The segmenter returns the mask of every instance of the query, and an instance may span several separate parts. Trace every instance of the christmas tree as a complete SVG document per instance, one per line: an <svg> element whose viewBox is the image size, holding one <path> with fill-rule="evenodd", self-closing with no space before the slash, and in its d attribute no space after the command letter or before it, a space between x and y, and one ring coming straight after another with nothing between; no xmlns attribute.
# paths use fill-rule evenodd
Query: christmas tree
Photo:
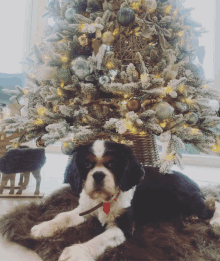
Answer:
<svg viewBox="0 0 220 261"><path fill-rule="evenodd" d="M205 31L202 26L191 19L191 9L184 9L180 0L61 0L52 0L49 4L46 15L53 18L55 22L54 26L46 26L44 38L35 45L26 61L29 65L29 69L26 73L27 77L27 85L24 89L17 86L16 91L5 90L6 94L12 94L11 100L16 102L25 97L26 101L23 114L15 113L10 117L5 119L2 125L7 133L12 133L26 128L26 133L20 137L19 142L25 142L36 138L47 146L62 139L62 151L68 154L76 144L84 143L99 137L127 144L136 144L136 155L139 151L146 154L154 154L154 166L160 166L160 171L167 173L174 163L182 168L181 152L185 147L184 143L188 143L193 145L202 152L207 154L220 152L219 130L220 126L220 119L217 115L220 93L212 87L212 83L206 80L201 67L194 64L199 50L198 39ZM162 142L168 142L166 158L159 159L154 139L156 134ZM143 164L147 155L139 155Z"/></svg>

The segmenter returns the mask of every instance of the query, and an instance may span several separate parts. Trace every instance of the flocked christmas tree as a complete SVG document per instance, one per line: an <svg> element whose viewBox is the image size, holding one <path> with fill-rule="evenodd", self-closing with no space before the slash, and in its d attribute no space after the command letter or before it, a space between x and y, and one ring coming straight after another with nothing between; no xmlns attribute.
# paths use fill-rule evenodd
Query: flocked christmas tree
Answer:
<svg viewBox="0 0 220 261"><path fill-rule="evenodd" d="M98 137L134 145L135 153L143 164L158 165L163 173L168 172L171 166L175 163L182 167L180 150L184 150L184 143L192 144L203 153L218 153L220 149L219 135L220 120L217 116L220 93L212 87L210 82L206 81L201 67L195 66L195 59L199 51L198 38L205 31L200 25L192 21L190 17L190 9L184 9L180 0L61 0L53 0L49 3L47 15L54 17L55 25L46 27L44 39L34 46L32 51L26 61L29 65L29 69L26 73L28 78L26 88L17 87L16 91L5 91L13 95L11 100L15 101L26 96L27 103L24 109L28 113L21 115L15 114L4 121L3 125L8 133L12 133L20 129L26 129L26 134L21 137L19 142L23 142L38 138L38 142L43 142L46 146L62 140L62 150L68 154L75 145L89 141ZM168 142L166 158L159 159L155 142L155 135L159 136L161 142Z"/></svg>

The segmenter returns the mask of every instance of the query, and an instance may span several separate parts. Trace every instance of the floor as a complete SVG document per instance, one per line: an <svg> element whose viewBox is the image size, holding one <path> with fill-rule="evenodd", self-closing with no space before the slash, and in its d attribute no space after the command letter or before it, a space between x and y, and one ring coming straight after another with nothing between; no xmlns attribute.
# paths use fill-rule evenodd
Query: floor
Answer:
<svg viewBox="0 0 220 261"><path fill-rule="evenodd" d="M63 174L68 160L68 156L63 155L51 154L47 154L47 161L45 165L42 169L41 176L42 174L41 191L47 196L53 191L61 187L62 186L67 186L63 184ZM0 238L0 261L41 261L41 259L36 253L18 245L7 241L4 239ZM209 184L215 185L216 184L220 184L220 168L204 168L198 167L186 166L184 170L181 172L187 175L194 180L201 186ZM20 204L26 204L31 201L35 201L40 199L15 199L11 198L7 199L0 199L0 217L15 207ZM26 191L30 192L34 192L35 188L35 181L32 175L28 186ZM180 171L177 167L173 167L174 170ZM17 174L17 179L19 176Z"/></svg>

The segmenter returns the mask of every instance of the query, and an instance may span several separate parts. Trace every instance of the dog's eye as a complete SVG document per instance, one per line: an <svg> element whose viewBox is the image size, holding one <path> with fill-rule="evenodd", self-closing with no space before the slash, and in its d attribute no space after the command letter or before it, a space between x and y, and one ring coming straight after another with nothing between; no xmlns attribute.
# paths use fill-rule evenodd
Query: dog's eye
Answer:
<svg viewBox="0 0 220 261"><path fill-rule="evenodd" d="M84 164L85 168L90 168L92 165L90 162L86 161Z"/></svg>
<svg viewBox="0 0 220 261"><path fill-rule="evenodd" d="M114 161L110 161L107 163L107 167L111 168L115 166L116 164L116 162Z"/></svg>

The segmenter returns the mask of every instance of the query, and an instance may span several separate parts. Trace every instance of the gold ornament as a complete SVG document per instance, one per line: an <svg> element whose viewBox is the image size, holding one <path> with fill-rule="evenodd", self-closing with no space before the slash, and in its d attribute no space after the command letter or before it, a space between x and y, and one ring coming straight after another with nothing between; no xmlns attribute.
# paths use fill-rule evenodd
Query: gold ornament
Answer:
<svg viewBox="0 0 220 261"><path fill-rule="evenodd" d="M166 122L162 122L161 124L160 122L160 126L163 128L165 128L167 124Z"/></svg>
<svg viewBox="0 0 220 261"><path fill-rule="evenodd" d="M53 112L55 113L59 113L60 112L59 107L60 109L60 105L55 105L53 108Z"/></svg>
<svg viewBox="0 0 220 261"><path fill-rule="evenodd" d="M119 28L117 27L113 32L113 36L115 36L119 34L120 32Z"/></svg>
<svg viewBox="0 0 220 261"><path fill-rule="evenodd" d="M21 110L24 106L25 105L20 105L16 99L13 103L8 105L8 107L10 110L10 114L14 115L13 114L21 115L20 109Z"/></svg>
<svg viewBox="0 0 220 261"><path fill-rule="evenodd" d="M110 46L113 44L114 40L113 32L112 34L110 31L106 31L108 32L103 33L101 37L102 42L107 45L111 45Z"/></svg>
<svg viewBox="0 0 220 261"><path fill-rule="evenodd" d="M34 122L36 126L37 125L42 125L44 123L42 119L40 118L39 118Z"/></svg>
<svg viewBox="0 0 220 261"><path fill-rule="evenodd" d="M62 96L63 94L63 92L61 88L58 88L57 91L57 95Z"/></svg>
<svg viewBox="0 0 220 261"><path fill-rule="evenodd" d="M78 39L79 43L82 47L88 46L86 45L89 45L89 40L86 34L81 35Z"/></svg>
<svg viewBox="0 0 220 261"><path fill-rule="evenodd" d="M14 148L19 148L19 143L15 142L12 144L13 149Z"/></svg>
<svg viewBox="0 0 220 261"><path fill-rule="evenodd" d="M140 110L141 106L141 105L140 101L134 98L130 100L127 102L127 107L129 111L139 112L138 111Z"/></svg>
<svg viewBox="0 0 220 261"><path fill-rule="evenodd" d="M135 82L139 80L139 73L136 69L134 72L133 70L132 76L134 82L135 80Z"/></svg>
<svg viewBox="0 0 220 261"><path fill-rule="evenodd" d="M143 6L148 13L152 13L156 10L157 6L157 4L156 0L144 0L143 2Z"/></svg>
<svg viewBox="0 0 220 261"><path fill-rule="evenodd" d="M106 67L110 70L114 68L115 68L115 66L112 62L108 62L106 65Z"/></svg>
<svg viewBox="0 0 220 261"><path fill-rule="evenodd" d="M139 0L141 1L131 3L130 5L131 9L132 9L137 13L139 14L145 11L144 10L142 3L142 0Z"/></svg>

